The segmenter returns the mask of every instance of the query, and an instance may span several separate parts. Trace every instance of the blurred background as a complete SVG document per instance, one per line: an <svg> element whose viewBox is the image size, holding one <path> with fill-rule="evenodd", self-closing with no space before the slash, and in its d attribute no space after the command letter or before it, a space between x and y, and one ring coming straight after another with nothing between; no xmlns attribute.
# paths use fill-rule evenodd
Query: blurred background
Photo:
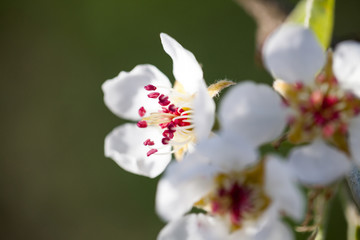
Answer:
<svg viewBox="0 0 360 240"><path fill-rule="evenodd" d="M158 33L166 32L194 53L203 66L205 79L209 82L226 78L236 81L251 79L270 84L272 80L268 74L254 63L254 41L255 25L252 19L232 0L185 0L180 1L170 0L64 0L60 1L38 0L0 0L0 104L1 108L0 195L0 239L62 239L72 240L79 239L154 239L164 224L154 212L154 200L157 180L134 175L123 170L110 159L105 158L103 152L104 137L115 127L124 122L109 111L104 105L101 85L104 81L117 75L121 70L129 71L137 64L150 63L156 66L172 80L172 62L162 49ZM354 36L360 32L359 0L337 1L335 31L335 38L340 39ZM345 229L340 210L335 206L332 214L330 239L344 239ZM291 5L297 1L284 1Z"/></svg>

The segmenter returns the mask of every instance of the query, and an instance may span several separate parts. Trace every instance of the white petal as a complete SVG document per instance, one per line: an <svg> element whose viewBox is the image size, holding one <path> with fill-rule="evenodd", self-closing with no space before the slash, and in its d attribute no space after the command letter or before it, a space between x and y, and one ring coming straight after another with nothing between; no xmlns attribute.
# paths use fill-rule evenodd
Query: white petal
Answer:
<svg viewBox="0 0 360 240"><path fill-rule="evenodd" d="M293 233L292 232L287 225L286 225L280 221L276 220L272 222L271 222L267 225L260 231L254 234L249 233L245 231L241 230L234 232L229 240L282 240L290 240L294 239Z"/></svg>
<svg viewBox="0 0 360 240"><path fill-rule="evenodd" d="M265 41L263 49L263 56L266 67L270 71L274 78L283 80L291 83L300 82L308 83L313 82L315 76L325 64L325 54L312 31L299 25L289 24L283 24Z"/></svg>
<svg viewBox="0 0 360 240"><path fill-rule="evenodd" d="M291 168L292 168L300 181L305 184L318 186L317 185L323 186L329 184L342 177L350 170L351 165L350 161L345 154L334 148L324 143L323 141L318 140L310 145L305 146L296 148L290 153L289 159Z"/></svg>
<svg viewBox="0 0 360 240"><path fill-rule="evenodd" d="M274 140L281 134L286 124L286 110L282 104L281 99L273 89L266 85L262 84L256 84L252 82L243 82L229 90L220 104L219 117L222 129L246 137L254 144L259 145Z"/></svg>
<svg viewBox="0 0 360 240"><path fill-rule="evenodd" d="M185 216L170 223L163 228L158 236L157 240L224 240L228 234L227 228L223 222L215 218L202 214L190 214Z"/></svg>
<svg viewBox="0 0 360 240"><path fill-rule="evenodd" d="M191 52L184 48L174 39L165 33L160 34L162 44L165 51L173 60L173 73L177 81L179 81L183 86L186 92L192 94L198 91L200 83L204 82L203 77L203 73L201 67L197 61L195 57Z"/></svg>
<svg viewBox="0 0 360 240"><path fill-rule="evenodd" d="M102 88L104 95L104 100L107 107L115 114L120 117L135 120L141 119L137 111L143 106L148 113L157 111L160 107L156 99L151 99L147 97L148 92L143 87L150 84L163 87L156 90L158 92L164 93L166 94L171 86L171 84L167 77L154 66L145 64L136 66L132 71L128 72L122 71L118 76L103 83Z"/></svg>
<svg viewBox="0 0 360 240"><path fill-rule="evenodd" d="M333 69L334 73L338 80L340 85L345 89L349 90L353 92L358 96L360 96L360 44L354 41L346 41L337 45L334 53L333 64Z"/></svg>
<svg viewBox="0 0 360 240"><path fill-rule="evenodd" d="M195 152L186 156L181 162L177 162L170 164L164 176L159 180L156 196L156 209L159 215L166 221L172 220L177 218L184 214L192 208L193 204L200 200L204 196L213 188L213 181L212 177L215 170L213 166L209 165L207 159Z"/></svg>
<svg viewBox="0 0 360 240"><path fill-rule="evenodd" d="M168 152L168 154L158 155L154 154L148 157L146 154L150 149L142 144L146 139L150 139L155 142L154 148L160 147L162 136L158 129L153 127L139 128L134 124L125 124L116 128L105 137L105 156L113 159L119 166L128 171L137 174L147 176L152 178L158 176L165 168L171 160L170 147L166 147L160 150L162 152Z"/></svg>
<svg viewBox="0 0 360 240"><path fill-rule="evenodd" d="M357 117L351 120L349 127L349 145L352 157L357 165L360 166L360 122L360 116Z"/></svg>
<svg viewBox="0 0 360 240"><path fill-rule="evenodd" d="M268 156L266 159L266 170L265 187L266 191L274 202L281 210L285 211L287 215L298 221L300 221L303 217L305 209L304 208L304 200L302 194L296 185L296 178L292 170L289 166L288 162L284 162L275 156Z"/></svg>
<svg viewBox="0 0 360 240"><path fill-rule="evenodd" d="M210 96L207 91L206 85L204 84L200 84L199 89L195 97L194 104L194 116L195 132L197 141L199 141L205 138L208 138L209 136L214 123L215 117L215 104L213 100Z"/></svg>
<svg viewBox="0 0 360 240"><path fill-rule="evenodd" d="M197 147L197 151L203 155L206 156L210 163L215 166L222 170L223 172L240 171L249 166L256 163L258 159L258 152L256 148L251 144L239 135L234 135L228 132L221 132L220 134L209 139L205 141L200 142Z"/></svg>

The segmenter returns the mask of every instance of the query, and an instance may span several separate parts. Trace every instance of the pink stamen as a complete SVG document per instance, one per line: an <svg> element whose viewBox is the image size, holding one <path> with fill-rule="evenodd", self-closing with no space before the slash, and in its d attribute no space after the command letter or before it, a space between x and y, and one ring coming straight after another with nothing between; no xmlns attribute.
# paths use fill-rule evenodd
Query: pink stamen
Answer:
<svg viewBox="0 0 360 240"><path fill-rule="evenodd" d="M150 98L156 98L161 94L157 92L152 92L154 93L149 93L147 96Z"/></svg>
<svg viewBox="0 0 360 240"><path fill-rule="evenodd" d="M215 213L219 211L221 207L221 204L218 202L215 201L211 203L211 209L213 213Z"/></svg>
<svg viewBox="0 0 360 240"><path fill-rule="evenodd" d="M157 89L154 85L148 84L150 85L148 85L144 87L145 89L145 90L149 91L153 91Z"/></svg>
<svg viewBox="0 0 360 240"><path fill-rule="evenodd" d="M145 115L146 111L144 107L141 107L138 111L140 117L143 117Z"/></svg>
<svg viewBox="0 0 360 240"><path fill-rule="evenodd" d="M327 125L322 128L322 132L324 137L327 138L331 137L335 132L335 127L332 125L329 124Z"/></svg>
<svg viewBox="0 0 360 240"><path fill-rule="evenodd" d="M147 126L147 122L145 121L139 121L137 124L138 127L141 128L146 128Z"/></svg>
<svg viewBox="0 0 360 240"><path fill-rule="evenodd" d="M153 146L154 144L154 142L149 139L147 139L143 144L146 146Z"/></svg>
<svg viewBox="0 0 360 240"><path fill-rule="evenodd" d="M159 151L156 149L152 149L147 152L147 157L148 157L153 154Z"/></svg>
<svg viewBox="0 0 360 240"><path fill-rule="evenodd" d="M323 93L319 90L320 91L315 91L311 94L310 99L310 100L313 105L318 106L321 104L322 104L322 102L324 98L324 97Z"/></svg>

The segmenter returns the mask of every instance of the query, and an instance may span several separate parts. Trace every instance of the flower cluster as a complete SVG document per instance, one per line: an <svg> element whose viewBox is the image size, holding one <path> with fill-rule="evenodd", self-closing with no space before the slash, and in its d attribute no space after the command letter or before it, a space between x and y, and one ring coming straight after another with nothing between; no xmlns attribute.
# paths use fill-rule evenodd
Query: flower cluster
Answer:
<svg viewBox="0 0 360 240"><path fill-rule="evenodd" d="M302 185L310 189L330 189L348 173L353 165L360 164L360 44L350 41L338 44L335 50L323 50L311 29L295 24L285 23L270 35L264 45L262 54L266 68L274 78L273 86L246 81L231 87L219 104L218 115L220 129L213 131L215 115L215 104L212 98L234 82L223 80L206 87L202 69L193 54L168 35L161 33L161 42L166 53L172 58L175 81L173 86L165 75L152 65L139 65L129 72L121 72L116 78L106 81L102 86L105 103L112 112L120 117L135 121L115 128L105 139L105 155L115 160L120 167L133 173L153 178L165 171L158 184L156 196L156 211L167 224L158 235L159 240L178 240L187 239L206 240L210 239L285 240L294 238L293 232L283 220L284 216L297 224L306 216L306 200L298 186ZM260 149L267 144L280 145L286 141L294 146L284 157L271 153L264 154ZM170 163L172 156L177 160ZM193 213L194 208L201 213Z"/></svg>

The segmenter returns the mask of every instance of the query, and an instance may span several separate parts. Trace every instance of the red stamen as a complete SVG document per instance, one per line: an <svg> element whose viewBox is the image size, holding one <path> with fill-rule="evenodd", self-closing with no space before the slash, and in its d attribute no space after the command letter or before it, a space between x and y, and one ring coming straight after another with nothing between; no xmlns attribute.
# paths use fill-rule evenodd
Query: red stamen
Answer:
<svg viewBox="0 0 360 240"><path fill-rule="evenodd" d="M163 136L166 138L172 139L174 136L174 132L169 130L166 130L163 132Z"/></svg>
<svg viewBox="0 0 360 240"><path fill-rule="evenodd" d="M144 87L145 89L145 90L149 91L153 91L157 89L154 85L148 84L150 85L148 85Z"/></svg>
<svg viewBox="0 0 360 240"><path fill-rule="evenodd" d="M172 105L169 105L168 110L171 112L175 113L176 112L176 108L174 104L170 104Z"/></svg>
<svg viewBox="0 0 360 240"><path fill-rule="evenodd" d="M338 103L339 100L338 97L334 96L327 96L324 98L323 107L330 107Z"/></svg>
<svg viewBox="0 0 360 240"><path fill-rule="evenodd" d="M146 111L144 107L141 107L138 111L140 117L143 117L145 115Z"/></svg>
<svg viewBox="0 0 360 240"><path fill-rule="evenodd" d="M170 140L170 139L165 137L165 138L162 139L162 144L165 145L169 144Z"/></svg>
<svg viewBox="0 0 360 240"><path fill-rule="evenodd" d="M175 132L176 130L176 124L175 126L174 122L170 122L169 124L168 122L167 128L170 130L168 131Z"/></svg>
<svg viewBox="0 0 360 240"><path fill-rule="evenodd" d="M295 85L295 89L297 90L301 90L304 86L305 85L301 82L296 82Z"/></svg>
<svg viewBox="0 0 360 240"><path fill-rule="evenodd" d="M162 106L166 106L170 104L170 101L168 100L168 96L166 96L163 94L162 93L159 97L159 104Z"/></svg>
<svg viewBox="0 0 360 240"><path fill-rule="evenodd" d="M143 144L146 146L153 146L154 144L154 142L149 139L147 139Z"/></svg>
<svg viewBox="0 0 360 240"><path fill-rule="evenodd" d="M160 123L159 125L163 130L163 128L167 128L167 127L169 123Z"/></svg>
<svg viewBox="0 0 360 240"><path fill-rule="evenodd" d="M153 154L159 151L156 149L152 149L147 152L147 157L148 157Z"/></svg>
<svg viewBox="0 0 360 240"><path fill-rule="evenodd" d="M157 92L152 92L154 93L149 93L147 96L150 98L156 98L161 94Z"/></svg>
<svg viewBox="0 0 360 240"><path fill-rule="evenodd" d="M146 128L147 126L147 122L145 121L139 121L137 124L138 127L141 128Z"/></svg>

